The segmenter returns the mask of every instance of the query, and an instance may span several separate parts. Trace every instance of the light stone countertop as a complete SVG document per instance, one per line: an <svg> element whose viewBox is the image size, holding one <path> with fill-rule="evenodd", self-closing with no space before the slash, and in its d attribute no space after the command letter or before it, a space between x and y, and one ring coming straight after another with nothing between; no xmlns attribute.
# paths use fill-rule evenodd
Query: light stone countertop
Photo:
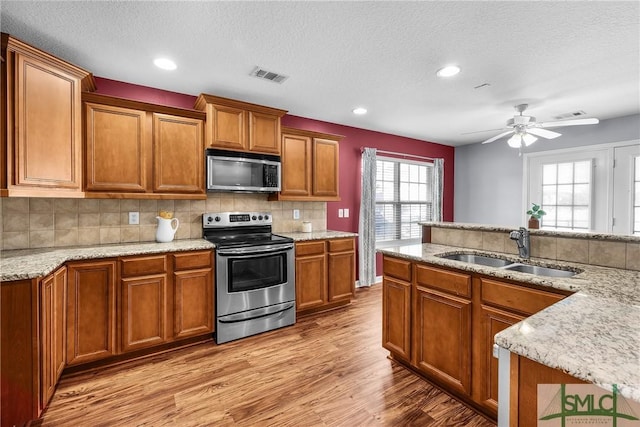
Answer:
<svg viewBox="0 0 640 427"><path fill-rule="evenodd" d="M86 260L104 258L110 258L133 255L213 249L216 245L203 239L189 239L187 240L177 240L167 243L148 242L77 247L32 249L5 251L0 252L0 281L26 280L46 276L68 261Z"/></svg>
<svg viewBox="0 0 640 427"><path fill-rule="evenodd" d="M577 292L563 300L502 331L495 336L496 344L516 354L521 355L550 367L562 370L575 377L612 390L612 385L617 384L619 392L625 397L640 402L640 271L616 269L537 258L525 262L514 255L434 244L419 244L378 249L381 253L413 261L420 261L465 271L568 291ZM570 278L551 278L439 258L434 255L446 253L481 253L509 259L517 262L578 269L580 273Z"/></svg>
<svg viewBox="0 0 640 427"><path fill-rule="evenodd" d="M620 235L586 232L562 231L539 229L529 229L530 235L572 238L587 238L595 240L617 241L624 242L640 243L640 236L634 235ZM443 228L448 228L466 230L472 230L494 232L509 232L518 229L518 226L504 226L469 223L446 222L420 222L419 225Z"/></svg>
<svg viewBox="0 0 640 427"><path fill-rule="evenodd" d="M315 231L307 233L303 232L283 233L274 233L279 235L291 238L295 241L302 241L319 240L339 238L357 237L357 233L340 231L323 230L321 231Z"/></svg>

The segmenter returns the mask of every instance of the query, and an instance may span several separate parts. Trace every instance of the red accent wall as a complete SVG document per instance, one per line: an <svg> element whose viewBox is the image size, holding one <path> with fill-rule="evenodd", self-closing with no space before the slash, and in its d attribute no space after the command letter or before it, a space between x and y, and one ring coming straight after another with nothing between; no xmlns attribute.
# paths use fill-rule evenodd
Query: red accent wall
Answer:
<svg viewBox="0 0 640 427"><path fill-rule="evenodd" d="M285 115L282 120L282 125L301 129L341 135L345 137L340 144L340 158L339 173L341 202L327 202L327 228L339 231L358 232L361 180L361 150L364 146L382 150L444 159L444 188L443 221L453 221L454 187L454 164L455 148L450 146L342 125L290 115ZM192 109L197 96L188 95L97 77L96 76L97 93L180 108ZM349 218L338 218L338 209L349 209ZM377 274L381 275L381 256L378 255Z"/></svg>

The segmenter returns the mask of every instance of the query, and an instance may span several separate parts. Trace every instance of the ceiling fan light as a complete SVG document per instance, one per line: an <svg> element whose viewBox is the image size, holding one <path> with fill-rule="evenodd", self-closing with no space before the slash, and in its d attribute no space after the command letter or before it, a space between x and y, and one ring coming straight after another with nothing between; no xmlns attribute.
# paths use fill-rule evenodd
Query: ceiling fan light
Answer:
<svg viewBox="0 0 640 427"><path fill-rule="evenodd" d="M519 148L521 144L522 139L520 135L519 134L515 134L507 141L509 146L513 148Z"/></svg>
<svg viewBox="0 0 640 427"><path fill-rule="evenodd" d="M538 138L530 134L527 133L522 136L523 143L524 141L525 146L528 146L534 143Z"/></svg>

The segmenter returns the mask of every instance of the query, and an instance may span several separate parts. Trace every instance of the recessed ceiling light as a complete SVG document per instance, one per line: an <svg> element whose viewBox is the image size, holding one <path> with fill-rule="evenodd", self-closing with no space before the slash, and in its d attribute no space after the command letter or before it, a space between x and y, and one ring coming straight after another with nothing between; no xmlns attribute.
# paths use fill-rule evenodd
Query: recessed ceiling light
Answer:
<svg viewBox="0 0 640 427"><path fill-rule="evenodd" d="M156 58L153 62L157 67L162 69L165 70L174 70L178 67L177 66L175 62L167 58Z"/></svg>
<svg viewBox="0 0 640 427"><path fill-rule="evenodd" d="M437 76L442 77L450 77L456 75L460 72L460 68L458 66L454 65L450 65L444 67L437 71Z"/></svg>
<svg viewBox="0 0 640 427"><path fill-rule="evenodd" d="M353 109L352 112L357 115L363 115L367 113L367 109L362 107L360 107Z"/></svg>

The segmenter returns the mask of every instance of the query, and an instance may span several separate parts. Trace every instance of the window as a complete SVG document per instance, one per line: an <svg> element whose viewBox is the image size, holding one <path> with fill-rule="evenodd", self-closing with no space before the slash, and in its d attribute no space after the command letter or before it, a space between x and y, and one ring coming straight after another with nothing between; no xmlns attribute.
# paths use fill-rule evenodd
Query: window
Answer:
<svg viewBox="0 0 640 427"><path fill-rule="evenodd" d="M375 217L376 243L391 244L399 240L420 242L421 236L421 227L418 222L431 220L432 216L432 190L433 166L429 163L425 163L389 158L382 158L378 157L376 179L376 206Z"/></svg>
<svg viewBox="0 0 640 427"><path fill-rule="evenodd" d="M547 163L542 166L542 209L548 214L543 216L541 226L561 230L579 230L586 231L590 230L591 194L591 177L592 163L589 159L584 161L556 163Z"/></svg>
<svg viewBox="0 0 640 427"><path fill-rule="evenodd" d="M546 229L600 232L627 235L631 234L640 235L640 141L626 141L614 143L525 154L524 183L525 187L524 204L528 207L533 203L540 204L547 213L541 220L541 227ZM524 223L528 220L523 216Z"/></svg>

